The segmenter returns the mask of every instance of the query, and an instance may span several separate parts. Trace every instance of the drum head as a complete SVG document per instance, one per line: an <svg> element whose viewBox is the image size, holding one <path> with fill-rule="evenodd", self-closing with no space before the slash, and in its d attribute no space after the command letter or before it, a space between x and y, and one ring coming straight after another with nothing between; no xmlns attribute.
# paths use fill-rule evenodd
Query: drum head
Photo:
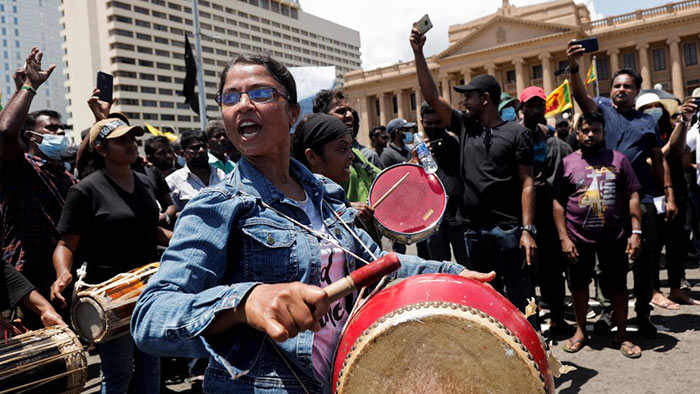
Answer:
<svg viewBox="0 0 700 394"><path fill-rule="evenodd" d="M71 318L73 327L78 335L85 340L91 342L99 341L105 335L107 328L107 323L104 314L103 308L91 298L87 297L82 297L74 302L71 312Z"/></svg>
<svg viewBox="0 0 700 394"><path fill-rule="evenodd" d="M381 203L375 210L375 218L381 226L395 232L405 234L417 234L433 228L438 224L444 213L447 202L446 192L439 178L434 174L427 174L421 165L405 163L390 167L381 172L374 181L370 191L369 201L372 206L378 201L404 176L408 175Z"/></svg>

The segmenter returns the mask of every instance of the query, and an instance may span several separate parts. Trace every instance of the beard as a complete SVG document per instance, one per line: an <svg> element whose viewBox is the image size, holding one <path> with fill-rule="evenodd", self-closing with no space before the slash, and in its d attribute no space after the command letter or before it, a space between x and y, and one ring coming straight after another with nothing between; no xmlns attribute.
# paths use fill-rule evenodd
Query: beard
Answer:
<svg viewBox="0 0 700 394"><path fill-rule="evenodd" d="M581 151L584 156L593 155L597 153L605 147L605 141L602 141L597 143L590 146L588 146L581 144L580 147Z"/></svg>

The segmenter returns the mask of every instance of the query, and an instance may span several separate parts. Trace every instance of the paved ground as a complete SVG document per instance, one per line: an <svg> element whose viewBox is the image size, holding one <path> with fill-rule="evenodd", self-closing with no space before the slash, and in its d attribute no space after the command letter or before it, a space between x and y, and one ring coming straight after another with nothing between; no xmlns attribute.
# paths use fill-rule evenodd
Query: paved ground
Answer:
<svg viewBox="0 0 700 394"><path fill-rule="evenodd" d="M660 330L657 339L644 339L631 332L631 338L644 350L641 359L633 360L625 358L616 347L611 347L611 336L593 336L588 346L575 354L569 354L562 351L561 346L565 338L561 338L554 342L554 354L562 363L576 367L576 370L555 380L557 393L566 394L580 393L584 394L607 393L614 392L618 394L645 394L658 393L669 394L698 392L700 385L700 374L697 369L700 352L700 306L683 306L677 311L670 311L657 308L652 312L652 320ZM83 393L99 393L99 356L89 356L89 380ZM700 272L697 263L686 267L686 276L692 286L691 295L700 300ZM188 382L172 382L166 386L168 392L191 393ZM630 331L635 330L633 315L633 299L630 299ZM662 287L666 285L666 270L661 273ZM596 312L600 309L592 300L591 310ZM628 288L632 283L632 273L628 277ZM409 248L408 253L415 254L415 248ZM592 324L595 318L591 318L588 322Z"/></svg>

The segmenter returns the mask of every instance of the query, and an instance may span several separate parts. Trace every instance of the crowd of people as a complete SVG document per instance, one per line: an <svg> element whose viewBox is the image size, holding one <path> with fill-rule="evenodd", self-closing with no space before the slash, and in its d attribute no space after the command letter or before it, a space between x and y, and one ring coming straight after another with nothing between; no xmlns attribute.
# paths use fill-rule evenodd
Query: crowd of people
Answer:
<svg viewBox="0 0 700 394"><path fill-rule="evenodd" d="M184 133L176 144L161 135L143 139L145 158L139 156L137 140L145 131L99 98L96 88L87 102L96 119L76 149L71 148L58 112L49 109L29 113L33 97L55 68L42 66L42 53L35 47L13 77L18 88L0 114L0 217L3 270L0 309L18 310L27 329L67 323L79 263L87 263L86 283L98 283L157 260L162 263L135 306L129 334L99 344L103 393L158 392L161 384L160 357L187 357L192 381L202 381L206 392L228 392L233 389L275 388L289 392L330 392L331 364L339 336L358 294L331 303L322 288L387 253L381 242L389 241L403 263L397 277L443 271L486 281L523 312L539 287L539 305L549 310L548 334L567 337L562 350L579 352L590 339L586 327L591 280L603 310L594 327L604 333L617 326L612 340L626 358L640 358L641 350L627 334L628 271L633 270L636 323L640 335L655 336L658 328L650 321L651 305L673 310L683 304L700 305L683 289L684 261L690 251L700 255L697 156L699 89L690 99L671 108L652 93L640 94L642 79L634 69L620 69L613 75L609 97L589 97L580 75L581 46L569 43L566 50L573 97L583 113L574 122L560 118L550 126L545 118L547 92L534 85L513 97L503 92L494 76L479 75L454 90L463 95L460 108L453 108L439 93L423 54L425 36L413 28L410 39L422 98L418 124L399 118L371 128L368 147L357 141L360 119L342 90L322 90L313 98L313 114L301 117L294 78L282 64L266 55L240 55L222 70L216 100L221 109L221 121L211 121L205 129ZM439 230L417 245L418 256L405 256L406 245L382 236L368 201L373 182L384 168L418 160L412 148L418 131L431 148L448 201ZM659 273L663 247L670 291L666 296L660 287ZM565 283L572 294L575 326L566 321ZM543 322L536 313L527 319L539 331Z"/></svg>

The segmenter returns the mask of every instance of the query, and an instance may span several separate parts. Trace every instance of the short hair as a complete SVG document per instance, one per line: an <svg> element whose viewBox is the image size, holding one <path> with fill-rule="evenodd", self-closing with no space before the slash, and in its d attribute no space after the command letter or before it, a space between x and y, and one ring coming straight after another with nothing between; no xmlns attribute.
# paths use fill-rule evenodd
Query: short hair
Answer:
<svg viewBox="0 0 700 394"><path fill-rule="evenodd" d="M46 116L50 118L55 118L61 121L61 115L57 111L46 109L43 110L35 111L28 114L24 122L23 127L23 131L31 130L32 131L35 129L38 117L42 116ZM29 141L22 131L22 133L20 133L21 141L27 146L29 145Z"/></svg>
<svg viewBox="0 0 700 394"><path fill-rule="evenodd" d="M596 123L600 123L604 129L605 125L605 119L601 113L597 112L589 112L587 113L583 113L580 117L578 121L577 130L581 130L584 122L589 124Z"/></svg>
<svg viewBox="0 0 700 394"><path fill-rule="evenodd" d="M201 142L202 144L207 145L208 140L206 135L203 131L199 130L193 130L188 132L187 132L182 135L180 144L183 150L186 150L188 147L197 142Z"/></svg>
<svg viewBox="0 0 700 394"><path fill-rule="evenodd" d="M615 72L611 80L611 87L614 82L615 79L620 75L624 74L628 75L634 79L636 88L638 90L640 89L642 84L643 80L642 76L633 69L629 68L623 68Z"/></svg>
<svg viewBox="0 0 700 394"><path fill-rule="evenodd" d="M427 102L425 101L421 104L420 109L420 113L421 117L426 114L430 114L435 113L435 112L434 108Z"/></svg>
<svg viewBox="0 0 700 394"><path fill-rule="evenodd" d="M253 54L245 53L239 55L227 63L221 74L217 94L218 95L222 94L228 71L237 64L241 64L260 65L264 66L271 76L284 87L287 93L288 102L293 105L298 105L296 84L293 76L283 64L266 54Z"/></svg>
<svg viewBox="0 0 700 394"><path fill-rule="evenodd" d="M370 140L374 138L380 134L382 132L386 131L386 127L381 125L375 125L377 126L373 126L369 133L369 136Z"/></svg>
<svg viewBox="0 0 700 394"><path fill-rule="evenodd" d="M211 120L207 125L205 131L207 138L209 139L215 136L216 134L223 133L225 134L225 128L224 123L220 120Z"/></svg>
<svg viewBox="0 0 700 394"><path fill-rule="evenodd" d="M314 97L312 101L312 111L315 113L328 113L332 107L333 103L347 98L346 97L341 90L337 89L327 90L329 89L323 89L317 93Z"/></svg>
<svg viewBox="0 0 700 394"><path fill-rule="evenodd" d="M154 136L145 141L144 147L144 151L147 156L151 156L155 154L156 150L155 146L161 144L159 145L164 145L170 147L170 142L166 137L162 136Z"/></svg>

